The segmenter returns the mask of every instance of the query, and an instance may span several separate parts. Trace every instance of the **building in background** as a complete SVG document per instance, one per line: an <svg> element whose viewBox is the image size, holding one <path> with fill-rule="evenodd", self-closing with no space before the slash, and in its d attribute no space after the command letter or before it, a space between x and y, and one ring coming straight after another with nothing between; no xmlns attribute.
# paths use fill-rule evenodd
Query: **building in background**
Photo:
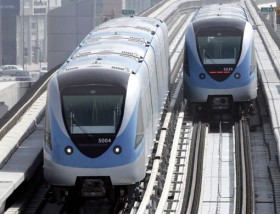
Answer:
<svg viewBox="0 0 280 214"><path fill-rule="evenodd" d="M26 64L30 64L34 63L37 64L40 62L46 62L47 60L47 14L49 10L57 7L61 7L61 0L21 0L21 12L18 21L17 37L21 45L18 45L17 58L17 64L22 64L24 68Z"/></svg>
<svg viewBox="0 0 280 214"><path fill-rule="evenodd" d="M46 22L47 18L47 13L50 8L61 7L61 0L0 0L0 27L1 31L0 36L0 64L16 64L24 66L27 64L37 63L47 60L46 39L46 32L47 26Z"/></svg>
<svg viewBox="0 0 280 214"><path fill-rule="evenodd" d="M47 40L48 46L48 55L47 59L48 63L48 70L50 70L63 63L64 63L85 36L95 27L96 13L96 0L86 0L82 1L78 1L74 3L63 5L63 6L49 11L48 18Z"/></svg>
<svg viewBox="0 0 280 214"><path fill-rule="evenodd" d="M136 15L146 10L152 6L160 2L162 0L96 0L96 25L100 24L106 20L127 15L132 15L128 13L124 14L125 11L134 11L135 16ZM85 0L61 0L62 2L62 6L66 6L66 5L80 2Z"/></svg>
<svg viewBox="0 0 280 214"><path fill-rule="evenodd" d="M15 64L16 60L17 53L17 49L18 41L16 36L17 32L17 18L20 14L20 1L16 0L1 0L0 2L1 14L1 25L0 23L1 29L1 49L0 62L4 64Z"/></svg>
<svg viewBox="0 0 280 214"><path fill-rule="evenodd" d="M14 64L21 65L26 68L29 64L37 64L41 62L45 62L48 60L47 27L47 20L48 12L60 7L62 8L80 3L87 0L0 0L0 65L5 64ZM95 14L95 24L98 25L107 20L125 15L132 15L126 12L132 12L136 15L147 9L162 0L94 0L96 5ZM89 31L92 29L86 29Z"/></svg>
<svg viewBox="0 0 280 214"><path fill-rule="evenodd" d="M146 10L153 5L155 1L149 0L144 0L140 1L136 0L123 0L123 9L126 10L131 10L135 11L135 14L138 14Z"/></svg>

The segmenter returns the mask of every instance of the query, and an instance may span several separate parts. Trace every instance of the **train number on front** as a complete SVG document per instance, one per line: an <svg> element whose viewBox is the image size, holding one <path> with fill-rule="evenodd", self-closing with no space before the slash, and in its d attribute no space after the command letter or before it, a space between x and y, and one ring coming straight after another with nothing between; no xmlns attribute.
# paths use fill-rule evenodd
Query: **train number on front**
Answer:
<svg viewBox="0 0 280 214"><path fill-rule="evenodd" d="M99 138L98 141L99 144L104 144L111 143L111 139L109 138Z"/></svg>

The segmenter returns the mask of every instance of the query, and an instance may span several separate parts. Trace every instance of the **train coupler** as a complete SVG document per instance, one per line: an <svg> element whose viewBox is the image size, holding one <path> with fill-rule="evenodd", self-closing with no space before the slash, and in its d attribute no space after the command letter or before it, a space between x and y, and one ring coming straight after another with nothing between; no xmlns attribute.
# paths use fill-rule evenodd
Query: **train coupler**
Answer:
<svg viewBox="0 0 280 214"><path fill-rule="evenodd" d="M99 198L106 197L107 190L111 188L111 182L109 178L107 179L102 177L103 178L93 177L86 177L88 178L83 178L77 179L78 187L79 185L80 195L82 197L88 197Z"/></svg>

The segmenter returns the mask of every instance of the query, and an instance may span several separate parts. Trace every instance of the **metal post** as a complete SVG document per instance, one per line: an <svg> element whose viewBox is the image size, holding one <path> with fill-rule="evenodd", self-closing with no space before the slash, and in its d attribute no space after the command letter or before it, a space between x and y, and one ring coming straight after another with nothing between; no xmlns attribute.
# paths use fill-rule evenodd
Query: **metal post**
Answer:
<svg viewBox="0 0 280 214"><path fill-rule="evenodd" d="M24 9L25 5L25 0L23 0L22 11L23 9L22 18L22 62L23 68L24 70L24 66L25 50L24 40L24 36L25 32L24 34L25 26L24 28L25 22L24 14L25 10L25 7Z"/></svg>
<svg viewBox="0 0 280 214"><path fill-rule="evenodd" d="M0 0L0 65L2 65L2 0Z"/></svg>
<svg viewBox="0 0 280 214"><path fill-rule="evenodd" d="M280 0L276 0L276 24L280 25Z"/></svg>
<svg viewBox="0 0 280 214"><path fill-rule="evenodd" d="M34 52L35 59L34 60L35 64L38 64L40 60L40 50L39 35L39 19L38 15L34 15L36 16L37 27L36 25L36 41L34 49L35 49Z"/></svg>

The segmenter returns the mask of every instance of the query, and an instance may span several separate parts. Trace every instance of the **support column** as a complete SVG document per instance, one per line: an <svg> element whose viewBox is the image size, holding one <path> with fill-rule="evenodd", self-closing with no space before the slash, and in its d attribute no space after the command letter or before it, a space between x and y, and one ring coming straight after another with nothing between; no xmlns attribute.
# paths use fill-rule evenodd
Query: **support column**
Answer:
<svg viewBox="0 0 280 214"><path fill-rule="evenodd" d="M276 0L276 22L279 26L280 24L280 0Z"/></svg>

